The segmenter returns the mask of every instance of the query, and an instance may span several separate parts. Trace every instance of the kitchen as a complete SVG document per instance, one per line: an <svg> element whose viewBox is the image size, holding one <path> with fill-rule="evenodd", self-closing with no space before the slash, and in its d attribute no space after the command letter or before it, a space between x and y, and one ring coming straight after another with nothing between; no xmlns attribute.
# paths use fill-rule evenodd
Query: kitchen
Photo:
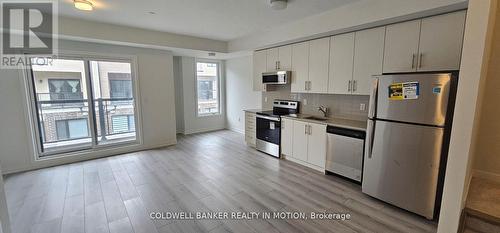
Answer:
<svg viewBox="0 0 500 233"><path fill-rule="evenodd" d="M278 158L282 158L325 173L341 176L360 184L364 193L432 220L438 217L443 184L456 90L458 80L466 15L466 10L449 13L331 36L258 51L253 54L254 90L262 91L263 105L273 110L245 110L245 138L248 145Z"/></svg>
<svg viewBox="0 0 500 233"><path fill-rule="evenodd" d="M500 5L498 0L216 0L159 0L137 1L105 0L46 1L43 6L29 1L0 2L9 21L0 21L3 26L0 58L19 57L32 63L21 66L0 65L0 181L0 233L83 232L129 233L193 232L439 232L500 232L500 147L499 99L500 25ZM35 16L38 10L45 27L35 28L32 22L21 31L10 30ZM53 45L43 53L34 45L40 42Z"/></svg>

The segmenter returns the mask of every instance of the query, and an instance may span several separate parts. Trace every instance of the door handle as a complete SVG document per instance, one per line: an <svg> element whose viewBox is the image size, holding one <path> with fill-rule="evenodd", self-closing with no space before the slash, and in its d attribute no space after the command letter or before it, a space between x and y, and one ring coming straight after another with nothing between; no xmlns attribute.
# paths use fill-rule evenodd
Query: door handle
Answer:
<svg viewBox="0 0 500 233"><path fill-rule="evenodd" d="M378 95L378 78L374 78L373 80L372 87L370 95L369 104L368 117L370 118L374 118L375 116L376 110L376 106Z"/></svg>
<svg viewBox="0 0 500 233"><path fill-rule="evenodd" d="M370 137L367 139L368 145L367 149L368 149L367 154L369 159L373 158L372 157L373 147L374 142L375 130L376 124L374 120L369 120L368 123L368 134L366 134Z"/></svg>
<svg viewBox="0 0 500 233"><path fill-rule="evenodd" d="M418 64L418 68L422 68L422 65L423 53L420 53L419 56Z"/></svg>
<svg viewBox="0 0 500 233"><path fill-rule="evenodd" d="M414 69L415 67L415 62L416 54L412 54L412 67L410 68Z"/></svg>

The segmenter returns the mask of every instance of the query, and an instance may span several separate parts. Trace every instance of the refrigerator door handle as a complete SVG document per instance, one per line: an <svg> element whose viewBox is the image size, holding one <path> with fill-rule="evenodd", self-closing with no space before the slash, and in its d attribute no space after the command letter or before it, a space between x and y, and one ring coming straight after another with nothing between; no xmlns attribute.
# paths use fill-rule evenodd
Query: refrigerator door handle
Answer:
<svg viewBox="0 0 500 233"><path fill-rule="evenodd" d="M368 122L367 143L368 141L367 152L368 158L371 159L372 157L373 147L374 141L375 129L376 121L372 120L369 120Z"/></svg>
<svg viewBox="0 0 500 233"><path fill-rule="evenodd" d="M369 108L368 117L370 118L374 118L375 116L376 110L376 106L378 95L378 86L379 80L378 78L374 78L372 84L372 85L369 102Z"/></svg>

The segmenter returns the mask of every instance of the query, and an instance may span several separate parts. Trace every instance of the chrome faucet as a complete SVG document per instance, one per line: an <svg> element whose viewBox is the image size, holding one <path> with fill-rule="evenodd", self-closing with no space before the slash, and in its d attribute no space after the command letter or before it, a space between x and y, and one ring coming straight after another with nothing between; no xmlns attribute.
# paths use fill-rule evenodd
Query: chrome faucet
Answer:
<svg viewBox="0 0 500 233"><path fill-rule="evenodd" d="M322 112L324 117L326 118L327 117L328 109L327 107L323 106L319 106L318 109L318 111Z"/></svg>

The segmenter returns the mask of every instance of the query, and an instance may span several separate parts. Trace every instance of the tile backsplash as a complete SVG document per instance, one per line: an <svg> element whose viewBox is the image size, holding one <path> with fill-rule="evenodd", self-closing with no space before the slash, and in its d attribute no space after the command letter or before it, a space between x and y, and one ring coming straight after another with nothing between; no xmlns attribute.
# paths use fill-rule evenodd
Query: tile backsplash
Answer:
<svg viewBox="0 0 500 233"><path fill-rule="evenodd" d="M368 110L369 96L363 95L345 95L323 94L299 93L290 93L290 85L281 85L273 87L273 91L262 92L262 109L272 109L273 101L275 99L281 99L296 100L300 101L300 113L321 116L323 114L317 110L319 106L324 106L328 108L328 117L334 117L358 120L367 120ZM364 105L364 109L362 109L362 105Z"/></svg>

